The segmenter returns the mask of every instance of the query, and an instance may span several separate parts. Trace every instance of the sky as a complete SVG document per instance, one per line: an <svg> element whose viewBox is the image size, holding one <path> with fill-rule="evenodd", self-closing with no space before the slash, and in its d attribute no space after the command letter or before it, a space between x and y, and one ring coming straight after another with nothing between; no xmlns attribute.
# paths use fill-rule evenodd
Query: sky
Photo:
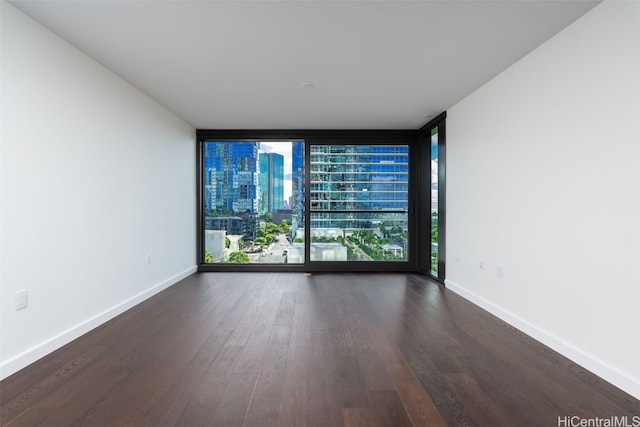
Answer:
<svg viewBox="0 0 640 427"><path fill-rule="evenodd" d="M284 196L287 203L292 193L292 145L291 141L286 141L284 142L260 142L259 152L266 153L276 153L282 155L284 158L284 168L285 174L284 179L285 183L284 190Z"/></svg>

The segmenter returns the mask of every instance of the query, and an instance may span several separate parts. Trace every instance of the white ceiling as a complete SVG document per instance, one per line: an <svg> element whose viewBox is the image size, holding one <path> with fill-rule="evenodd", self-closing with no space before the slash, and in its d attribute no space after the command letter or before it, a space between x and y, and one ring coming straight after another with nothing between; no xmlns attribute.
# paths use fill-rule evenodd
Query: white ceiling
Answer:
<svg viewBox="0 0 640 427"><path fill-rule="evenodd" d="M415 129L427 122L429 118L449 108L592 8L598 1L524 1L283 1L125 1L109 0L47 1L13 0L13 4L196 127L214 129ZM312 82L313 88L301 87L302 82Z"/></svg>

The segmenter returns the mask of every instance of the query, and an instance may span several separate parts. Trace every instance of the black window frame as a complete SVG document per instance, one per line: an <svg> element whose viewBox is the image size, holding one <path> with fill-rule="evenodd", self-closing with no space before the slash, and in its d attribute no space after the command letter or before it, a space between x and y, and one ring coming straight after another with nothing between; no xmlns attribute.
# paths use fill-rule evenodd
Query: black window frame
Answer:
<svg viewBox="0 0 640 427"><path fill-rule="evenodd" d="M220 130L202 129L196 131L197 153L197 186L196 238L197 248L197 263L199 272L332 272L339 271L362 272L421 272L420 260L425 251L425 243L421 216L423 199L420 183L425 172L421 165L424 147L421 135L423 127L419 130L239 130ZM204 162L204 141L305 141L305 264L213 264L204 262L203 166ZM310 145L397 145L409 146L408 220L409 236L409 255L407 261L310 261L310 231L311 201L309 195L311 170L310 165ZM430 247L430 239L426 241Z"/></svg>
<svg viewBox="0 0 640 427"><path fill-rule="evenodd" d="M420 163L420 176L421 182L429 182L428 186L422 186L419 196L420 202L420 231L421 241L418 266L420 272L443 284L446 277L446 119L447 113L443 112L419 129ZM438 272L431 271L431 253L432 249L431 240L431 135L434 128L438 128Z"/></svg>

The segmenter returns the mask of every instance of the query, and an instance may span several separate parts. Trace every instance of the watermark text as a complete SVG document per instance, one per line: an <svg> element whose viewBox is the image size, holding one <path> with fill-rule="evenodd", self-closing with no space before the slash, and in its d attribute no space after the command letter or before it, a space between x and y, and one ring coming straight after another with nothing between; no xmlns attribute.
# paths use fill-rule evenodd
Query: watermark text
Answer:
<svg viewBox="0 0 640 427"><path fill-rule="evenodd" d="M577 416L565 415L567 416L558 416L558 427L640 427L640 415L630 416L620 416L600 417L588 418Z"/></svg>

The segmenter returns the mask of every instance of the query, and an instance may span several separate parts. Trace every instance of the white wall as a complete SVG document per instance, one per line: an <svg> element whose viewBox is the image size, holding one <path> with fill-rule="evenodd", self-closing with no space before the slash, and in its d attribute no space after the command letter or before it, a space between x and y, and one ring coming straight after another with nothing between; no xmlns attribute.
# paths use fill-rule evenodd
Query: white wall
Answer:
<svg viewBox="0 0 640 427"><path fill-rule="evenodd" d="M628 392L640 398L640 2L605 2L448 111L447 132L447 286L477 303ZM504 278L497 278L497 265L504 265ZM480 259L487 264L484 271L479 268Z"/></svg>
<svg viewBox="0 0 640 427"><path fill-rule="evenodd" d="M195 130L121 79L2 0L1 42L2 70L2 147L1 326L0 376L4 377L189 274L195 270ZM13 294L20 289L28 289L29 307L15 312ZM146 264L146 254L151 254L151 264Z"/></svg>

